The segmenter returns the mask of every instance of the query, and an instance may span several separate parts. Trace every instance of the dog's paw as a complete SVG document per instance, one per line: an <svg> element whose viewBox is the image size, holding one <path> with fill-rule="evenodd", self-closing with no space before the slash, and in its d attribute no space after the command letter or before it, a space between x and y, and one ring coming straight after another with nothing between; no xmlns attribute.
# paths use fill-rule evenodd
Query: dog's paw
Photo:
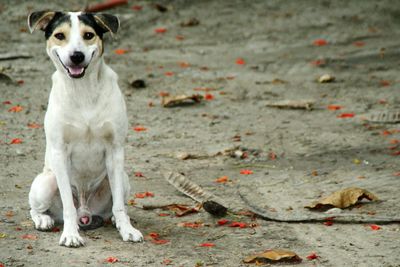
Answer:
<svg viewBox="0 0 400 267"><path fill-rule="evenodd" d="M60 239L59 244L59 245L69 247L78 247L86 245L83 239L79 234L80 233L68 233L64 231Z"/></svg>
<svg viewBox="0 0 400 267"><path fill-rule="evenodd" d="M53 228L54 224L54 221L49 215L37 213L31 213L32 217L33 222L34 220L35 228L38 230L43 231L47 231Z"/></svg>
<svg viewBox="0 0 400 267"><path fill-rule="evenodd" d="M143 242L144 239L142 233L138 230L133 227L129 224L128 224L123 227L122 228L121 226L119 231L122 237L123 241L138 242Z"/></svg>

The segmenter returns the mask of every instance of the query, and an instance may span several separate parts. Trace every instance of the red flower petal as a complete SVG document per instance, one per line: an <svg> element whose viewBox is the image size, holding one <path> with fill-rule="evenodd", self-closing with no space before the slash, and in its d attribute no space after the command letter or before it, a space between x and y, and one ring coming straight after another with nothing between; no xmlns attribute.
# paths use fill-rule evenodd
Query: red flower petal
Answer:
<svg viewBox="0 0 400 267"><path fill-rule="evenodd" d="M14 113L18 112L21 112L23 109L21 106L17 105L12 107L7 111L10 112L16 112Z"/></svg>
<svg viewBox="0 0 400 267"><path fill-rule="evenodd" d="M165 72L164 75L167 76L173 76L175 73L171 71L167 72Z"/></svg>
<svg viewBox="0 0 400 267"><path fill-rule="evenodd" d="M202 247L213 247L216 245L213 243L203 243L198 246Z"/></svg>
<svg viewBox="0 0 400 267"><path fill-rule="evenodd" d="M328 44L328 42L324 39L317 39L313 41L313 45L318 46L324 46Z"/></svg>
<svg viewBox="0 0 400 267"><path fill-rule="evenodd" d="M6 100L8 101L3 101L2 104L7 105L13 104L11 103L13 102Z"/></svg>
<svg viewBox="0 0 400 267"><path fill-rule="evenodd" d="M357 47L363 47L365 44L365 42L361 41L357 41L353 42L353 45Z"/></svg>
<svg viewBox="0 0 400 267"><path fill-rule="evenodd" d="M141 172L135 172L134 175L136 177L144 177L143 173Z"/></svg>
<svg viewBox="0 0 400 267"><path fill-rule="evenodd" d="M30 234L26 234L21 236L22 239L32 240L36 240L39 238L35 235Z"/></svg>
<svg viewBox="0 0 400 267"><path fill-rule="evenodd" d="M371 224L370 227L372 230L377 231L375 230L379 230L382 228L380 226L375 224Z"/></svg>
<svg viewBox="0 0 400 267"><path fill-rule="evenodd" d="M27 124L28 128L35 129L41 128L41 125L40 125L36 123L29 123Z"/></svg>
<svg viewBox="0 0 400 267"><path fill-rule="evenodd" d="M117 49L113 51L115 52L114 53L118 55L126 54L126 53L130 51L126 49Z"/></svg>
<svg viewBox="0 0 400 267"><path fill-rule="evenodd" d="M211 94L207 93L206 95L205 93L205 99L208 100L213 100L214 98L215 97Z"/></svg>
<svg viewBox="0 0 400 267"><path fill-rule="evenodd" d="M161 239L155 239L151 240L152 243L157 244L165 244L169 242L169 240Z"/></svg>
<svg viewBox="0 0 400 267"><path fill-rule="evenodd" d="M224 225L228 223L229 221L230 220L222 219L220 220L218 220L217 223L219 225Z"/></svg>
<svg viewBox="0 0 400 267"><path fill-rule="evenodd" d="M333 224L333 222L331 221L327 221L323 223L324 225L328 226L332 226Z"/></svg>
<svg viewBox="0 0 400 267"><path fill-rule="evenodd" d="M246 169L244 169L240 171L240 174L247 175L253 174L253 171Z"/></svg>
<svg viewBox="0 0 400 267"><path fill-rule="evenodd" d="M353 113L344 113L340 114L336 117L339 118L351 118L355 116L355 114Z"/></svg>
<svg viewBox="0 0 400 267"><path fill-rule="evenodd" d="M112 257L107 257L105 260L105 262L112 263L118 262L120 260L118 258L114 257L110 256Z"/></svg>
<svg viewBox="0 0 400 267"><path fill-rule="evenodd" d="M268 159L275 160L277 157L276 153L272 152L269 152L268 156L270 158Z"/></svg>
<svg viewBox="0 0 400 267"><path fill-rule="evenodd" d="M185 39L186 38L182 35L178 35L174 38L176 38L176 40L181 41Z"/></svg>
<svg viewBox="0 0 400 267"><path fill-rule="evenodd" d="M314 252L313 252L307 256L305 257L309 260L313 260L319 258L319 256Z"/></svg>
<svg viewBox="0 0 400 267"><path fill-rule="evenodd" d="M157 28L153 31L156 33L163 33L167 32L167 29L162 27L158 28Z"/></svg>
<svg viewBox="0 0 400 267"><path fill-rule="evenodd" d="M22 139L18 138L15 138L11 140L10 144L19 144L23 143Z"/></svg>
<svg viewBox="0 0 400 267"><path fill-rule="evenodd" d="M329 105L328 104L327 109L330 110L334 111L339 110L343 108L341 105Z"/></svg>
<svg viewBox="0 0 400 267"><path fill-rule="evenodd" d="M246 63L244 59L242 58L237 58L236 60L236 64L240 65L244 65Z"/></svg>
<svg viewBox="0 0 400 267"><path fill-rule="evenodd" d="M139 11L143 9L143 7L139 5L135 5L131 7L132 10Z"/></svg>
<svg viewBox="0 0 400 267"><path fill-rule="evenodd" d="M228 176L223 176L218 178L214 181L217 183L225 183L229 181L229 180Z"/></svg>
<svg viewBox="0 0 400 267"><path fill-rule="evenodd" d="M159 238L159 234L154 232L150 232L152 233L149 233L149 235L152 239L156 239Z"/></svg>
<svg viewBox="0 0 400 267"><path fill-rule="evenodd" d="M229 226L230 227L232 227L237 228L235 227L242 228L247 228L247 224L242 222L232 222Z"/></svg>
<svg viewBox="0 0 400 267"><path fill-rule="evenodd" d="M381 86L386 87L391 85L391 82L387 80L381 80L380 83Z"/></svg>
<svg viewBox="0 0 400 267"><path fill-rule="evenodd" d="M326 63L326 61L324 60L314 60L316 61L312 61L311 64L315 66L319 66L327 64Z"/></svg>
<svg viewBox="0 0 400 267"><path fill-rule="evenodd" d="M134 131L139 132L145 131L148 129L142 126L137 126L133 128Z"/></svg>
<svg viewBox="0 0 400 267"><path fill-rule="evenodd" d="M163 217L169 216L171 214L165 213L159 213L158 216Z"/></svg>

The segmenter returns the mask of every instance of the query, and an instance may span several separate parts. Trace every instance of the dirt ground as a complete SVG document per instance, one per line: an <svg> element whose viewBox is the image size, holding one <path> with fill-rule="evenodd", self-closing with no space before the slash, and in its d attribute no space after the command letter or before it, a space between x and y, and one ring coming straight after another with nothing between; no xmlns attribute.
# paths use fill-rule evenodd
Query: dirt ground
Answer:
<svg viewBox="0 0 400 267"><path fill-rule="evenodd" d="M0 54L12 53L30 57L0 61L0 69L16 82L8 83L1 79L0 156L0 266L94 266L105 265L128 266L245 266L243 259L252 254L276 248L294 251L304 260L298 266L400 266L400 227L398 223L379 224L380 230L372 230L371 223L355 224L293 223L277 222L231 214L224 217L230 222L245 222L249 227L241 228L217 225L218 220L204 211L180 217L162 209L144 210L140 205L195 204L193 200L180 193L164 180L164 173L169 171L180 172L220 198L233 210L250 209L240 198L239 193L246 197L254 207L285 218L297 215L314 216L302 206L334 191L350 186L362 187L376 194L381 200L375 203L358 205L345 212L361 214L366 218L383 217L399 221L400 197L398 191L400 184L399 147L400 129L398 124L369 123L362 120L363 114L400 108L399 71L400 4L396 1L231 1L129 1L129 5L107 11L120 16L121 28L115 39L106 38L105 59L119 75L119 84L126 98L131 129L126 144L126 170L133 186L132 195L136 205L129 206L129 213L135 225L146 237L146 242L139 244L124 243L112 225L81 233L87 242L85 247L74 249L57 246L61 232L37 232L29 219L28 194L31 182L43 166L45 138L42 126L54 67L46 54L44 36L42 32L27 33L26 18L30 11L43 9L72 10L81 8L84 1L4 1L0 3L1 29ZM162 93L177 94L201 94L208 99L197 104L168 108L160 106ZM313 110L292 110L272 108L266 105L281 100L315 100ZM330 83L320 83L315 80L323 74L333 75L336 79ZM133 88L128 81L143 79L147 86L141 89ZM155 244L148 235L157 232L161 239L170 241L164 244ZM200 222L199 228L182 227L182 222ZM135 198L135 193L152 192L154 197ZM214 181L221 176L229 176L229 182L220 184ZM328 105L340 105L340 110L329 110ZM181 23L195 24L194 17L200 24L183 27ZM252 170L252 175L239 174L243 170ZM214 243L214 247L201 247L202 243ZM306 259L313 251L318 259ZM182 160L184 153L190 154L193 158ZM146 131L134 131L137 126L145 127ZM167 8L161 12L155 3ZM237 158L227 152L236 150ZM161 28L167 29L164 33L156 33ZM115 49L127 50L118 54Z"/></svg>

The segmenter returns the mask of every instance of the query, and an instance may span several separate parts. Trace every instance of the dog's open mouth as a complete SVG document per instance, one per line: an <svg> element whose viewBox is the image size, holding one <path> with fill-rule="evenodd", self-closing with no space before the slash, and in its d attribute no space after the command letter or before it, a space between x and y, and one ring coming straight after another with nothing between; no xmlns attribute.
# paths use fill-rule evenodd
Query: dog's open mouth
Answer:
<svg viewBox="0 0 400 267"><path fill-rule="evenodd" d="M70 77L73 78L80 78L84 76L85 75L85 71L89 64L86 66L82 66L78 65L74 66L67 66L63 63L58 54L59 53L55 53L57 56L62 65L67 72Z"/></svg>

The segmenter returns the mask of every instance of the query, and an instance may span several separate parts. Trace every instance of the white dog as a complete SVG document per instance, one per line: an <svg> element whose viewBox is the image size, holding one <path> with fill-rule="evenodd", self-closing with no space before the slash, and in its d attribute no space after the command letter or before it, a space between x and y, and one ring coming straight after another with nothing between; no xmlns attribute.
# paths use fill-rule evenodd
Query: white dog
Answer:
<svg viewBox="0 0 400 267"><path fill-rule="evenodd" d="M36 228L40 230L50 230L54 225L54 221L64 221L64 227L59 244L69 247L78 247L85 244L78 232L79 228L88 229L100 226L105 219L112 218L124 241L138 242L143 240L142 234L131 225L125 203L130 191L129 181L124 169L124 144L128 127L125 103L117 82L117 74L103 61L103 34L107 32L116 33L119 27L118 17L106 14L74 12L69 13L45 11L31 13L27 22L32 33L35 29L44 30L47 43L47 52L57 69L52 78L53 84L45 117L46 149L44 169L33 181L29 195L30 212Z"/></svg>

